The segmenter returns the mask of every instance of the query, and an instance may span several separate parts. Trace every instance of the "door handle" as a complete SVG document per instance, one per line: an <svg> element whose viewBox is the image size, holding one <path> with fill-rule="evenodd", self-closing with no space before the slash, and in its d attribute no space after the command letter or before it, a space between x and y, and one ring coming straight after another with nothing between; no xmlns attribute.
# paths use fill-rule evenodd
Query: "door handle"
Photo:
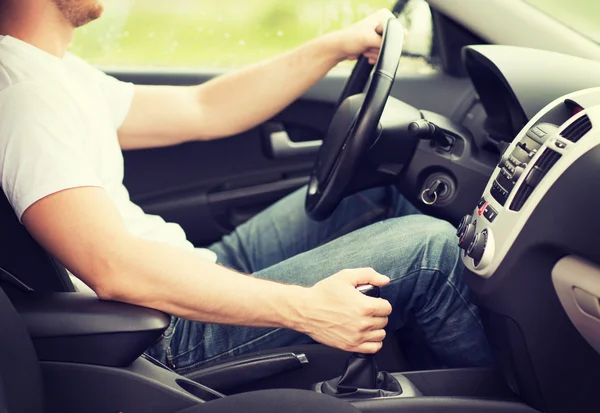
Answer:
<svg viewBox="0 0 600 413"><path fill-rule="evenodd" d="M288 133L282 125L276 130L272 130L269 134L269 143L273 158L278 159L286 158L317 153L322 145L322 141L320 140L298 142L292 141Z"/></svg>

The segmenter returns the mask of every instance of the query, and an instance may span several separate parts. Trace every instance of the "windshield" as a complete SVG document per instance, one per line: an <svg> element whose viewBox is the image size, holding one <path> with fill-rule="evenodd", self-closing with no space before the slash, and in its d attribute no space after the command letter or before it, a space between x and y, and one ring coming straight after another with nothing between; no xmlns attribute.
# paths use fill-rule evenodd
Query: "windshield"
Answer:
<svg viewBox="0 0 600 413"><path fill-rule="evenodd" d="M600 44L600 2L597 0L524 0L528 3L570 27L574 30L591 39Z"/></svg>

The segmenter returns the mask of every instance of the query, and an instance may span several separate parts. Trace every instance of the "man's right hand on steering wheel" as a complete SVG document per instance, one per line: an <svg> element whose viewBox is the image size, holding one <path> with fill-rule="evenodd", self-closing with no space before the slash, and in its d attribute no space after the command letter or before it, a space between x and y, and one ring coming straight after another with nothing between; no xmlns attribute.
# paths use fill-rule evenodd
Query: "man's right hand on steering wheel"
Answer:
<svg viewBox="0 0 600 413"><path fill-rule="evenodd" d="M387 20L394 17L390 10L382 9L377 12L354 24L344 29L329 34L325 36L328 40L332 42L332 46L338 55L339 61L350 60L355 60L362 55L368 59L370 64L374 64L378 58L382 40L381 37Z"/></svg>

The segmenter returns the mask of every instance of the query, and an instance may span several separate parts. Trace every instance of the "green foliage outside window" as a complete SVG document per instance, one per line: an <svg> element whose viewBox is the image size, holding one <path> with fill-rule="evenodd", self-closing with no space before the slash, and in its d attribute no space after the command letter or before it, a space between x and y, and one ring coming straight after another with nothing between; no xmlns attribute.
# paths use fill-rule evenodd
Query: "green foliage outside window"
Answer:
<svg viewBox="0 0 600 413"><path fill-rule="evenodd" d="M233 68L263 59L290 49L321 34L344 27L383 7L390 8L395 4L393 0L128 0L104 0L105 12L101 19L77 30L71 50L91 63L100 66L143 66L205 68ZM431 27L421 34L426 50L431 41Z"/></svg>

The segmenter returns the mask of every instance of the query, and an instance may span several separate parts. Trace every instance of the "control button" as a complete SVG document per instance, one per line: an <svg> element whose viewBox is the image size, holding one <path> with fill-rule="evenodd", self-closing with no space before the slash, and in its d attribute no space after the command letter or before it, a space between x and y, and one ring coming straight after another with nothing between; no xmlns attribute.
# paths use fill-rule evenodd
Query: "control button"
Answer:
<svg viewBox="0 0 600 413"><path fill-rule="evenodd" d="M522 166L517 166L514 171L513 173L513 177L515 181L518 181L525 170Z"/></svg>
<svg viewBox="0 0 600 413"><path fill-rule="evenodd" d="M508 191L507 191L496 181L493 182L491 193L495 200L498 201L501 205L505 205L508 195Z"/></svg>
<svg viewBox="0 0 600 413"><path fill-rule="evenodd" d="M560 149L562 149L566 148L567 144L561 141L556 141L555 144L556 147Z"/></svg>
<svg viewBox="0 0 600 413"><path fill-rule="evenodd" d="M480 234L478 233L476 233L466 252L468 256L471 256L472 252L476 245L480 236Z"/></svg>
<svg viewBox="0 0 600 413"><path fill-rule="evenodd" d="M501 171L502 175L508 180L511 181L513 177L513 175L505 168L504 167Z"/></svg>
<svg viewBox="0 0 600 413"><path fill-rule="evenodd" d="M521 165L523 163L520 161L515 157L511 155L509 158L509 162L514 165L517 166Z"/></svg>
<svg viewBox="0 0 600 413"><path fill-rule="evenodd" d="M464 250L467 250L470 245L473 241L475 237L476 231L476 226L473 224L468 224L465 229L464 232L463 236L459 239L459 247Z"/></svg>
<svg viewBox="0 0 600 413"><path fill-rule="evenodd" d="M488 207L489 203L490 202L486 202L479 208L478 213L479 214L477 215L482 216L487 207Z"/></svg>
<svg viewBox="0 0 600 413"><path fill-rule="evenodd" d="M494 190L502 196L506 196L508 195L508 191L507 191L499 184L495 181L493 184L493 190Z"/></svg>
<svg viewBox="0 0 600 413"><path fill-rule="evenodd" d="M478 204L477 207L479 210L486 202L485 198L481 198L481 199Z"/></svg>
<svg viewBox="0 0 600 413"><path fill-rule="evenodd" d="M466 229L467 225L469 225L470 224L472 220L472 216L470 215L465 215L467 216L463 217L458 227L457 234L458 238L462 238Z"/></svg>
<svg viewBox="0 0 600 413"><path fill-rule="evenodd" d="M485 251L487 244L488 234L487 230L485 230L475 236L471 244L467 253L469 257L474 259L476 267L480 263Z"/></svg>
<svg viewBox="0 0 600 413"><path fill-rule="evenodd" d="M538 127L532 129L533 133L540 137L540 138L545 136L546 134L546 132L542 130Z"/></svg>
<svg viewBox="0 0 600 413"><path fill-rule="evenodd" d="M497 212L492 206L488 205L484 211L483 215L491 224L495 220L498 214L497 213Z"/></svg>

